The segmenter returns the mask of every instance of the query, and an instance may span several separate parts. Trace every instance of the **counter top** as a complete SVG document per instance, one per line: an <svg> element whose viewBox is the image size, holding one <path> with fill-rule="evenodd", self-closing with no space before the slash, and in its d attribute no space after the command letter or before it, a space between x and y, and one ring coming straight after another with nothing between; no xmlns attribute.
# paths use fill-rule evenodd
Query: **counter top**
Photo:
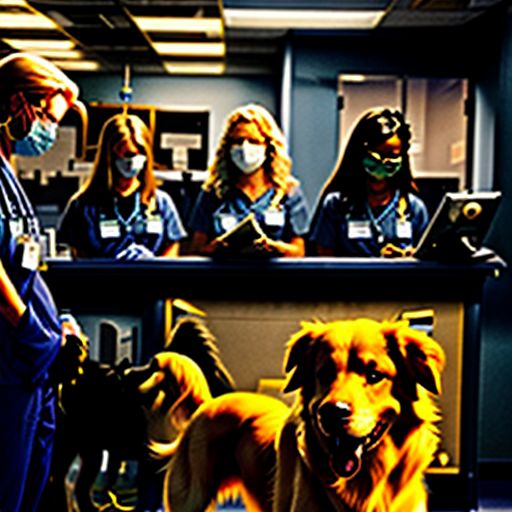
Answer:
<svg viewBox="0 0 512 512"><path fill-rule="evenodd" d="M153 298L165 298L184 294L191 297L289 300L326 299L350 300L361 299L402 298L419 293L450 299L460 297L474 290L480 290L484 281L489 277L497 277L507 265L498 257L483 261L459 263L448 263L421 261L411 258L390 259L374 258L280 258L266 260L230 259L221 260L202 257L181 257L176 259L152 259L129 262L121 262L109 259L80 260L58 259L49 259L43 274L53 293L58 296L70 298L77 294L93 294L100 299L121 298L126 295Z"/></svg>

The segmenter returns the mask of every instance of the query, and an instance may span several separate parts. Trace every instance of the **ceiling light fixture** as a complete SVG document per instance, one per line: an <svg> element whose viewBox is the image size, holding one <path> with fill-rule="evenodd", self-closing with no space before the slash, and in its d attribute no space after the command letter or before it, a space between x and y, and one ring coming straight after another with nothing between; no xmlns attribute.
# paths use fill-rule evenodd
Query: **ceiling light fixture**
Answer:
<svg viewBox="0 0 512 512"><path fill-rule="evenodd" d="M2 3L2 7L28 7L26 0L3 0Z"/></svg>
<svg viewBox="0 0 512 512"><path fill-rule="evenodd" d="M340 10L298 9L238 9L225 8L224 15L226 26L232 28L256 28L279 29L292 29L296 28L309 29L370 29L376 27L386 11L382 10Z"/></svg>
<svg viewBox="0 0 512 512"><path fill-rule="evenodd" d="M96 61L90 60L80 60L76 61L72 60L52 60L53 64L60 68L64 70L73 71L96 71L100 69L100 63Z"/></svg>
<svg viewBox="0 0 512 512"><path fill-rule="evenodd" d="M174 62L164 61L163 64L166 71L171 74L192 74L217 75L225 72L225 62Z"/></svg>
<svg viewBox="0 0 512 512"><path fill-rule="evenodd" d="M24 13L4 12L0 14L0 28L7 29L33 30L44 29L52 29L57 30L57 25L50 19L42 15L30 14Z"/></svg>
<svg viewBox="0 0 512 512"><path fill-rule="evenodd" d="M219 37L223 32L223 27L221 18L202 18L168 17L132 17L141 30L148 32L183 33L206 33L211 37Z"/></svg>
<svg viewBox="0 0 512 512"><path fill-rule="evenodd" d="M32 50L32 52L49 59L81 59L84 57L84 53L79 50Z"/></svg>
<svg viewBox="0 0 512 512"><path fill-rule="evenodd" d="M156 52L161 55L169 55L183 57L223 57L226 52L226 47L224 42L192 42L188 43L180 42L157 42L153 41L152 44Z"/></svg>
<svg viewBox="0 0 512 512"><path fill-rule="evenodd" d="M6 38L2 40L14 49L28 51L39 51L50 50L54 51L58 50L61 51L74 49L75 45L74 42L70 40L54 39L16 39Z"/></svg>

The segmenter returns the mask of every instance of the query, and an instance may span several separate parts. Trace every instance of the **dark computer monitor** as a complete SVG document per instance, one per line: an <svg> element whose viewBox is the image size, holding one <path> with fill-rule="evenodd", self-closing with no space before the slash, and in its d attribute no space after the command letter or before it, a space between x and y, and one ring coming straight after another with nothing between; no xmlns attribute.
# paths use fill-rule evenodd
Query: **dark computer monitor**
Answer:
<svg viewBox="0 0 512 512"><path fill-rule="evenodd" d="M415 252L415 257L419 259L447 261L448 260L456 261L488 257L493 254L488 251L482 251L482 243L494 217L501 198L501 192L450 192L445 194L419 242Z"/></svg>

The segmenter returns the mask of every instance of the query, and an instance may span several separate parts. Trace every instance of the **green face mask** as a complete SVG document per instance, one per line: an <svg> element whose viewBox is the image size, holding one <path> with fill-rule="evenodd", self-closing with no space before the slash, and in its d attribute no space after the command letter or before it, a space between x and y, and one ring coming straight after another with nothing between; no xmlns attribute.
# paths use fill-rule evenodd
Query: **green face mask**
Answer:
<svg viewBox="0 0 512 512"><path fill-rule="evenodd" d="M402 157L398 156L394 158L386 158L383 160L380 155L374 152L368 151L368 155L363 158L362 164L366 172L375 179L380 180L390 178L400 170L402 166Z"/></svg>

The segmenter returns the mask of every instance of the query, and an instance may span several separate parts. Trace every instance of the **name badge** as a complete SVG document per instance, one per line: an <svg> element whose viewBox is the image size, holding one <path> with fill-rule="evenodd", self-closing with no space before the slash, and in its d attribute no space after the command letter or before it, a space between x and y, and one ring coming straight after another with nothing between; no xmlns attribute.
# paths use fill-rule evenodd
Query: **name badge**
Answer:
<svg viewBox="0 0 512 512"><path fill-rule="evenodd" d="M120 227L117 220L101 220L100 223L100 234L101 238L105 239L112 238L119 238L121 235Z"/></svg>
<svg viewBox="0 0 512 512"><path fill-rule="evenodd" d="M219 214L220 225L221 227L225 232L228 231L237 225L238 222L237 217L231 214Z"/></svg>
<svg viewBox="0 0 512 512"><path fill-rule="evenodd" d="M285 218L283 210L274 209L270 209L265 212L264 221L267 226L271 226L280 227L285 224Z"/></svg>
<svg viewBox="0 0 512 512"><path fill-rule="evenodd" d="M372 239L372 234L371 225L370 221L362 220L358 221L348 221L348 239Z"/></svg>
<svg viewBox="0 0 512 512"><path fill-rule="evenodd" d="M16 238L21 235L23 234L23 221L20 217L16 219L10 219L9 222L9 226L11 234L14 238Z"/></svg>
<svg viewBox="0 0 512 512"><path fill-rule="evenodd" d="M161 217L152 217L147 220L146 229L148 234L161 234L163 231L163 223Z"/></svg>
<svg viewBox="0 0 512 512"><path fill-rule="evenodd" d="M396 227L397 233L397 237L399 238L408 239L412 239L412 226L410 222L408 221L404 221L402 222L398 222Z"/></svg>
<svg viewBox="0 0 512 512"><path fill-rule="evenodd" d="M41 255L41 247L36 241L31 238L27 236L22 236L18 242L19 246L21 246L21 266L26 269L31 271L35 271L39 266Z"/></svg>

